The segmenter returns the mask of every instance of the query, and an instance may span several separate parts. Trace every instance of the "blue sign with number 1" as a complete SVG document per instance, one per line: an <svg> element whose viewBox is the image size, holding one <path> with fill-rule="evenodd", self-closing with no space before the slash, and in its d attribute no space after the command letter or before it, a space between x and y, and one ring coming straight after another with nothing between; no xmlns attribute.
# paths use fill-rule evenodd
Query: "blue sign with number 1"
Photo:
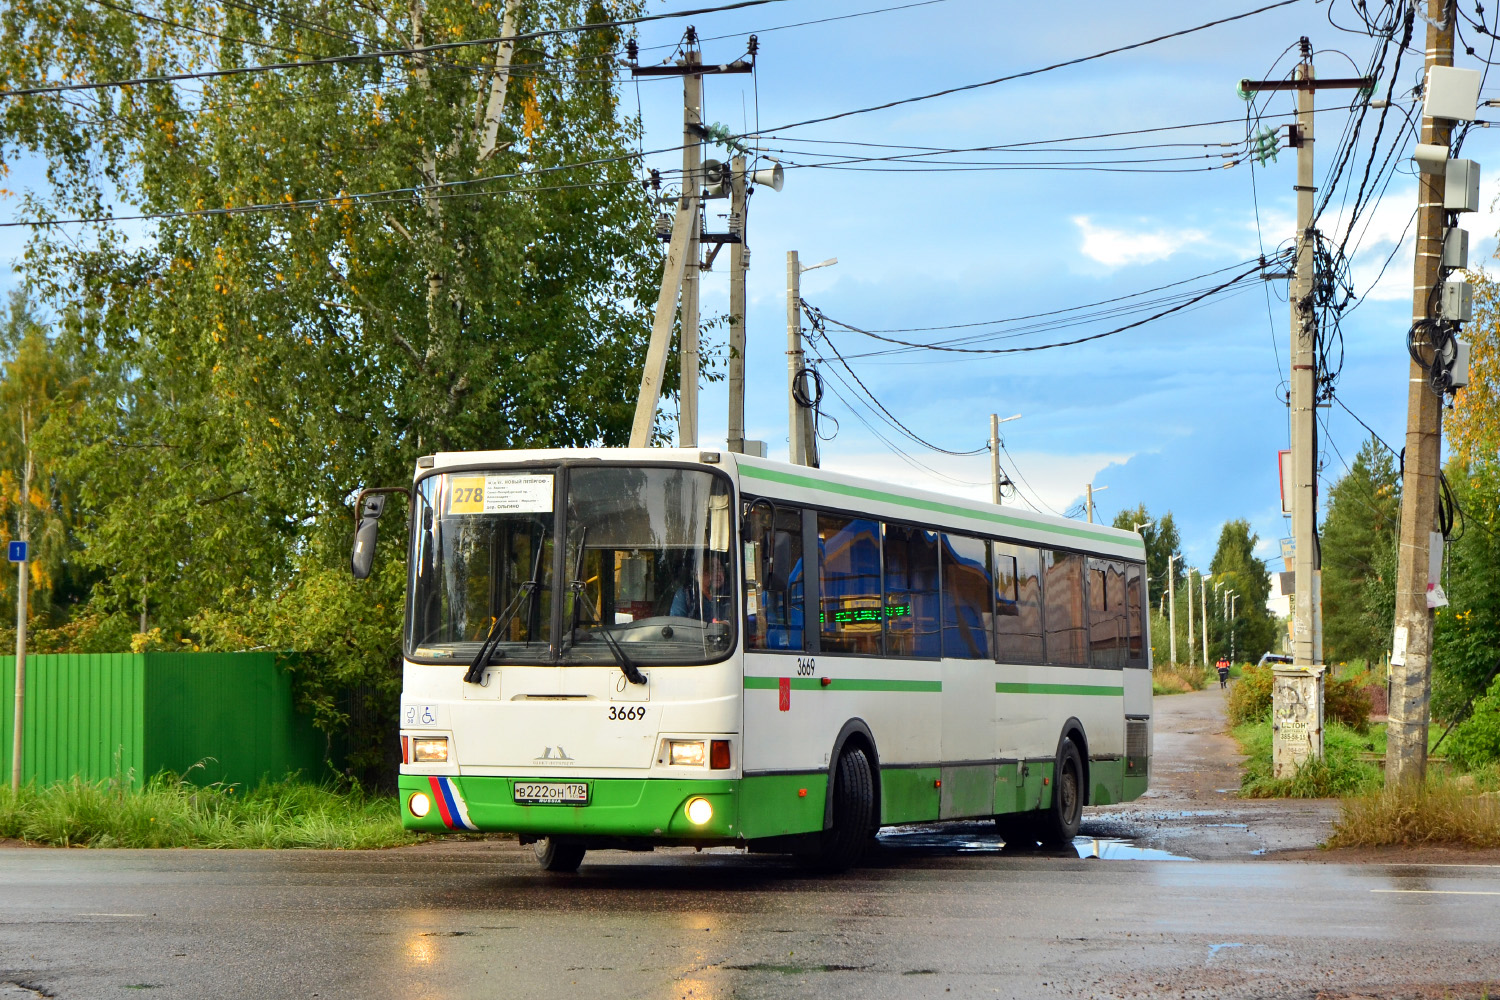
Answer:
<svg viewBox="0 0 1500 1000"><path fill-rule="evenodd" d="M28 561L28 543L25 541L10 541L8 546L9 560L12 563L23 563Z"/></svg>

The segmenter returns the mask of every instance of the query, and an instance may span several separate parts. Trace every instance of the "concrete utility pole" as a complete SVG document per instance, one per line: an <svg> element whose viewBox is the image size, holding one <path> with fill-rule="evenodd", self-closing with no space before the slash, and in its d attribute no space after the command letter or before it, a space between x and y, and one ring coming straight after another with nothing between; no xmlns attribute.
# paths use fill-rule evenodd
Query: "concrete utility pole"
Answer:
<svg viewBox="0 0 1500 1000"><path fill-rule="evenodd" d="M697 447L698 442L699 338L699 295L701 280L699 226L694 226L690 234L681 290L679 420L678 446L685 448ZM684 76L684 107L683 190L698 194L703 186L701 174L702 148L702 76L696 72ZM690 49L684 53L684 66L695 67L701 64L699 51ZM701 214L701 201L694 199Z"/></svg>
<svg viewBox="0 0 1500 1000"><path fill-rule="evenodd" d="M681 295L679 447L697 447L698 427L700 244L703 190L701 143L708 134L702 123L702 78L705 73L751 73L754 63L739 59L732 63L702 66L695 29L687 28L684 57L675 65L635 66L636 50L632 41L630 48L633 76L682 76L684 84L683 178L661 284L630 437L630 446L638 448L649 445L664 381L666 359Z"/></svg>
<svg viewBox="0 0 1500 1000"><path fill-rule="evenodd" d="M1395 616L1395 653L1392 661L1386 772L1392 780L1421 782L1425 779L1431 683L1433 612L1428 603L1429 565L1432 535L1436 527L1441 445L1442 400L1430 389L1425 371L1414 360L1408 367L1408 423L1404 463ZM1445 223L1446 174L1440 171L1420 174L1412 321L1427 320L1431 293L1440 280ZM1426 69L1452 66L1456 4L1450 0L1427 0ZM1427 116L1425 104L1420 143L1446 147L1451 142L1451 120ZM1430 336L1422 324L1412 335L1425 341Z"/></svg>
<svg viewBox="0 0 1500 1000"><path fill-rule="evenodd" d="M1003 478L998 456L1001 445L999 433L999 424L1019 419L1023 415L1017 414L1004 418L998 418L998 414L990 414L990 436L989 447L991 462L992 496L992 502L998 505L1002 502L1002 487L1011 483L1007 476Z"/></svg>
<svg viewBox="0 0 1500 1000"><path fill-rule="evenodd" d="M1231 646L1231 663L1235 662L1237 658L1237 648L1236 644L1237 636L1237 618L1236 614L1237 608L1238 593L1230 590L1230 616Z"/></svg>
<svg viewBox="0 0 1500 1000"><path fill-rule="evenodd" d="M1289 399L1292 476L1292 529L1297 546L1294 568L1295 590L1295 637L1292 666L1276 668L1273 689L1273 772L1277 778L1288 777L1308 758L1323 756L1322 669L1315 640L1320 628L1321 611L1315 580L1319 549L1316 534L1316 469L1317 315L1315 309L1314 264L1318 235L1314 227L1316 180L1314 173L1314 92L1318 89L1373 89L1374 78L1317 80L1312 62L1312 47L1306 36L1300 40L1302 60L1290 81L1241 81L1241 91L1293 90L1297 91L1297 123L1292 128L1290 145L1297 149L1297 203L1296 264L1289 296L1291 311L1291 369Z"/></svg>
<svg viewBox="0 0 1500 1000"><path fill-rule="evenodd" d="M1187 599L1186 603L1188 616L1187 625L1187 656L1190 662L1195 652L1194 611L1192 597L1192 575L1198 571L1194 568L1189 568L1187 572Z"/></svg>
<svg viewBox="0 0 1500 1000"><path fill-rule="evenodd" d="M1101 492L1108 489L1108 486L1101 486L1096 489L1091 482L1086 485L1087 493L1086 507L1087 509L1087 519L1089 523L1094 523L1094 509L1093 494L1096 492Z"/></svg>
<svg viewBox="0 0 1500 1000"><path fill-rule="evenodd" d="M746 306L745 273L747 267L744 240L746 230L747 196L746 160L742 155L731 159L731 195L730 226L731 234L738 230L740 242L730 244L730 329L728 451L739 454L745 452L745 330Z"/></svg>
<svg viewBox="0 0 1500 1000"><path fill-rule="evenodd" d="M787 252L787 347L788 369L789 443L790 463L798 465L807 465L806 442L803 427L803 408L796 403L796 385L798 374L802 369L804 359L801 336L800 276L802 270L797 250Z"/></svg>
<svg viewBox="0 0 1500 1000"><path fill-rule="evenodd" d="M25 678L28 600L29 592L29 551L18 561L17 606L17 630L13 716L13 737L11 787L13 793L18 791L22 782ZM22 443L24 452L23 473L18 511L18 539L24 548L29 547L29 491L33 465L27 430L27 413L24 406L21 413Z"/></svg>
<svg viewBox="0 0 1500 1000"><path fill-rule="evenodd" d="M1200 599L1203 664L1205 669L1209 666L1208 625L1206 588L1207 578L1200 574Z"/></svg>
<svg viewBox="0 0 1500 1000"><path fill-rule="evenodd" d="M1181 560L1181 555L1170 555L1167 570L1167 577L1168 589L1167 602L1169 619L1170 649L1169 659L1173 664L1177 664L1177 636L1175 628L1175 563Z"/></svg>

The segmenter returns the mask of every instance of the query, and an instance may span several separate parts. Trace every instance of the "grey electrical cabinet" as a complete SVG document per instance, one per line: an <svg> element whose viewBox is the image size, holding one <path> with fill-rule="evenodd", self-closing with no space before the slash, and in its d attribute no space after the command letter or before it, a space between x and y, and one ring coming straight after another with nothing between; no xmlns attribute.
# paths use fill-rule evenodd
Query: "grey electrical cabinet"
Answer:
<svg viewBox="0 0 1500 1000"><path fill-rule="evenodd" d="M1444 207L1447 212L1475 212L1479 210L1479 164L1474 160L1456 159L1447 161Z"/></svg>

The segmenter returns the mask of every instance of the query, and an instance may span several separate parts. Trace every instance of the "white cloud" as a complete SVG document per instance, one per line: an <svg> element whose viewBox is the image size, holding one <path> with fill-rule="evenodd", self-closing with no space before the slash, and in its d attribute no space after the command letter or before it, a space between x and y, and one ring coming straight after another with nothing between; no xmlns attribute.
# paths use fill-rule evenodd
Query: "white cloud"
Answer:
<svg viewBox="0 0 1500 1000"><path fill-rule="evenodd" d="M1132 231L1095 225L1089 216L1081 215L1071 219L1081 232L1082 240L1080 249L1084 256L1111 268L1148 263L1164 260L1192 245L1207 242L1207 234L1198 230L1174 230L1162 228Z"/></svg>

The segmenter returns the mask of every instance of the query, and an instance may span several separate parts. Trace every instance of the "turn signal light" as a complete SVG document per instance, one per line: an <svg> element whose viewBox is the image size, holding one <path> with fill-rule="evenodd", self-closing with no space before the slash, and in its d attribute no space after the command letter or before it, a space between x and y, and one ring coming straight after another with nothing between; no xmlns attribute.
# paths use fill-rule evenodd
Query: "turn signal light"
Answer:
<svg viewBox="0 0 1500 1000"><path fill-rule="evenodd" d="M711 740L710 745L710 768L716 770L725 770L731 768L730 742L726 740Z"/></svg>

